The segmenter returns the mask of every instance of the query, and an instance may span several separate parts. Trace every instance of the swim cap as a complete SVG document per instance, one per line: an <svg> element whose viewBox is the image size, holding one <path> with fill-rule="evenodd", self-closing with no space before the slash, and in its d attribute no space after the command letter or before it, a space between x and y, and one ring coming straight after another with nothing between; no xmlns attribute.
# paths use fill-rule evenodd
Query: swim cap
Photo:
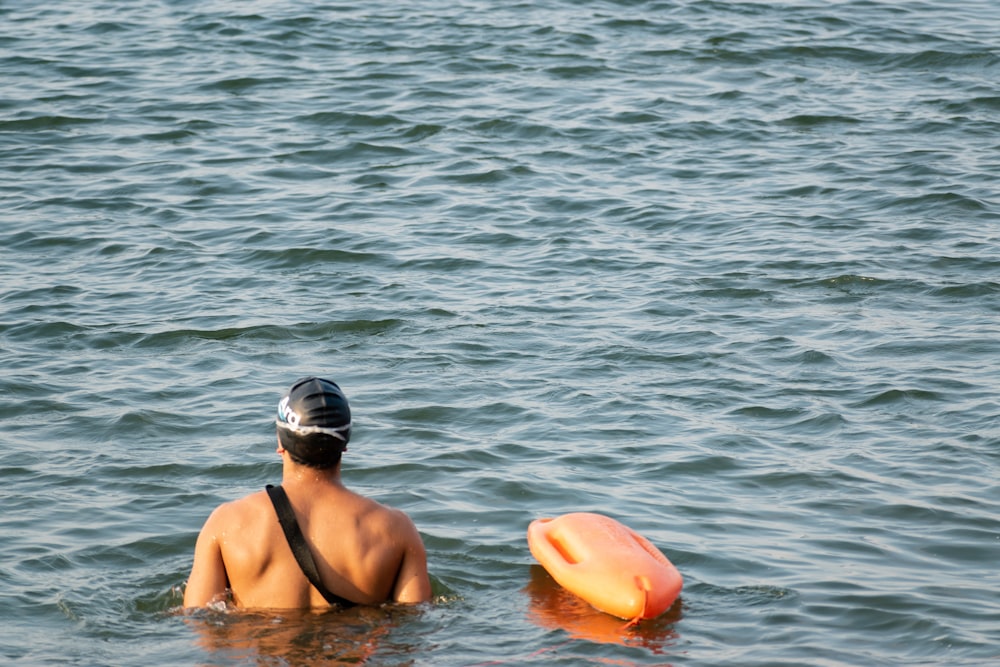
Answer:
<svg viewBox="0 0 1000 667"><path fill-rule="evenodd" d="M337 384L329 380L315 377L306 377L296 381L279 403L276 421L282 444L293 456L307 463L322 464L345 450L350 438L352 423L349 405L346 397Z"/></svg>

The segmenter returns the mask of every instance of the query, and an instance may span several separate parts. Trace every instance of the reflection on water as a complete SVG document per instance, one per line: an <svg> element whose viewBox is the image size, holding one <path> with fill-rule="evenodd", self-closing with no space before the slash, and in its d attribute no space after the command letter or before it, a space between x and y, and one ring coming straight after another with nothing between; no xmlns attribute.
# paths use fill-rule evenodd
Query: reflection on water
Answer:
<svg viewBox="0 0 1000 667"><path fill-rule="evenodd" d="M197 631L201 647L215 659L230 663L269 666L297 665L332 666L365 663L388 647L390 633L399 623L399 618L411 611L393 607L361 607L344 611L336 610L227 611L197 610L187 617L188 625ZM398 637L393 640L392 653L397 656L412 652L399 645Z"/></svg>
<svg viewBox="0 0 1000 667"><path fill-rule="evenodd" d="M642 647L657 655L667 654L670 647L676 644L678 637L673 625L682 619L682 602L680 598L659 618L645 620L634 626L629 626L628 622L597 610L580 598L559 585L542 566L533 564L530 568L530 580L523 590L529 597L528 617L535 624L549 630L563 630L575 639Z"/></svg>
<svg viewBox="0 0 1000 667"><path fill-rule="evenodd" d="M8 495L0 521L0 662L31 665L368 664L544 664L829 665L999 665L1000 603L996 584L1000 528L1000 281L998 168L1000 3L992 1L580 2L136 2L0 2L0 144L0 478ZM350 449L348 482L377 500L407 511L425 536L439 602L419 613L393 609L312 615L203 612L164 618L189 570L197 533L211 509L279 477L270 409L292 378L319 371L334 373L358 408L358 445ZM527 518L595 508L612 514L669 549L687 580L684 605L631 631L568 594L537 570L528 588Z"/></svg>

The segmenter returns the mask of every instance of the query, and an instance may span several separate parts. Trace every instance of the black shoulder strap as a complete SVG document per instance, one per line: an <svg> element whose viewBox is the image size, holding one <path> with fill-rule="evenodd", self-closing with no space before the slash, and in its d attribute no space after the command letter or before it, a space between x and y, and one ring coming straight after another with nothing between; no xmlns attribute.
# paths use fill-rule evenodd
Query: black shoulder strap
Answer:
<svg viewBox="0 0 1000 667"><path fill-rule="evenodd" d="M280 524L294 556L302 571L310 582L331 605L338 605L342 607L351 607L357 605L352 601L348 600L329 591L322 583L314 560L299 526L286 493L281 486L266 485L266 490L271 501L274 506Z"/></svg>

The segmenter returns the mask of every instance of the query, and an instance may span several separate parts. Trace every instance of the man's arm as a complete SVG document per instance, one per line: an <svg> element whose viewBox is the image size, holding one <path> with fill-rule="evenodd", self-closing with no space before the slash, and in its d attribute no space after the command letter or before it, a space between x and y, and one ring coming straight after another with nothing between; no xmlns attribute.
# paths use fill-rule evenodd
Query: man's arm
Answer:
<svg viewBox="0 0 1000 667"><path fill-rule="evenodd" d="M409 517L402 515L405 531L406 547L403 559L393 592L393 601L406 604L413 604L425 602L431 599L431 588L427 568L426 551L419 533Z"/></svg>
<svg viewBox="0 0 1000 667"><path fill-rule="evenodd" d="M217 530L220 526L220 507L215 510L206 521L196 542L193 566L186 587L184 597L184 607L202 607L214 601L224 599L229 584L218 538Z"/></svg>

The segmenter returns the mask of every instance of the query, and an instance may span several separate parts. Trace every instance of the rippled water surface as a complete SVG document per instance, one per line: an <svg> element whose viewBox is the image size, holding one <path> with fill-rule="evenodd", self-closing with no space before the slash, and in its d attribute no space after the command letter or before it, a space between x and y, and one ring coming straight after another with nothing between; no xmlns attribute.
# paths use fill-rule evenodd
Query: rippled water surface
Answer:
<svg viewBox="0 0 1000 667"><path fill-rule="evenodd" d="M0 659L18 665L577 665L985 665L1000 660L1000 9L989 0L947 2L873 0L492 2L132 2L0 2L0 477L4 490L0 535ZM271 411L292 379L315 372L336 378L352 399L356 428L343 475L348 486L409 512L426 540L436 600L426 608L299 614L177 614L197 532L211 508L280 478ZM664 550L686 578L681 603L630 631L562 591L531 558L524 538L530 519L581 510L604 512L635 528Z"/></svg>

